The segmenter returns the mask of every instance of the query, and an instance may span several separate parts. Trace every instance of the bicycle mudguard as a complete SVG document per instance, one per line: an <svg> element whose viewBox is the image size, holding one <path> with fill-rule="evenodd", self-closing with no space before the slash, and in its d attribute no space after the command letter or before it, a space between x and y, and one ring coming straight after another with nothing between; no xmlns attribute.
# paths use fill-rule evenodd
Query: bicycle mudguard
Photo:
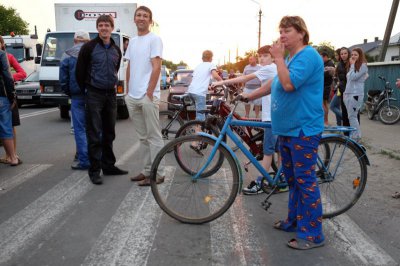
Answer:
<svg viewBox="0 0 400 266"><path fill-rule="evenodd" d="M362 153L362 158L365 158L366 163L369 167L370 166L370 162L364 146L354 140L350 138L348 138L348 140L355 144L356 148ZM339 134L322 134L321 138L324 139L322 138L332 137L336 137L343 138L343 135Z"/></svg>
<svg viewBox="0 0 400 266"><path fill-rule="evenodd" d="M239 195L242 190L243 182L243 174L241 166L240 168L240 163L236 155L230 147L223 141L221 141L220 145L224 146L227 149L234 159L235 160L239 175L239 187L238 193ZM216 141L218 140L218 138L212 135L202 132L198 132L197 135L199 135L210 138Z"/></svg>

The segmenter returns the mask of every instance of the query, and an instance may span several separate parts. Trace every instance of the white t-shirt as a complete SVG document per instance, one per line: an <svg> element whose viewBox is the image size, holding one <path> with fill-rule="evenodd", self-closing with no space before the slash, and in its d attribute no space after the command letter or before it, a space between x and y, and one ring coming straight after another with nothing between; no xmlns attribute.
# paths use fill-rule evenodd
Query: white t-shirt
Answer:
<svg viewBox="0 0 400 266"><path fill-rule="evenodd" d="M196 94L197 95L206 96L212 75L212 70L216 70L216 65L210 62L204 62L200 64L194 69L193 76L191 83L189 86L188 91L190 93Z"/></svg>
<svg viewBox="0 0 400 266"><path fill-rule="evenodd" d="M277 68L276 66L273 62L272 64L263 66L257 71L253 73L256 75L256 76L261 82L263 84L269 80L275 77L277 73ZM262 97L262 121L271 121L271 95L267 95Z"/></svg>
<svg viewBox="0 0 400 266"><path fill-rule="evenodd" d="M158 57L162 58L163 44L161 38L152 32L151 32L143 36L137 36L130 39L128 47L125 54L126 59L130 60L130 69L129 92L129 96L135 99L140 99L144 97L147 91L150 78L152 72L152 68L151 59ZM159 99L160 99L160 79L159 79L155 89L153 95Z"/></svg>

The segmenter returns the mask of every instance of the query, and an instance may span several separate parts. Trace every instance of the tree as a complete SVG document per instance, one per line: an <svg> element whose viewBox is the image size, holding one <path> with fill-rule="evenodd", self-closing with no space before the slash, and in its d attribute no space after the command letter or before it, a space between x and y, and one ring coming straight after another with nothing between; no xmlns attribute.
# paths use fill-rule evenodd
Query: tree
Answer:
<svg viewBox="0 0 400 266"><path fill-rule="evenodd" d="M321 43L315 47L318 52L322 52L323 51L327 52L329 58L334 58L335 53L335 49L333 45L329 42L323 42Z"/></svg>
<svg viewBox="0 0 400 266"><path fill-rule="evenodd" d="M29 24L21 18L17 12L16 13L16 9L10 7L8 8L2 5L0 5L0 34L3 35L9 35L12 31L16 34L22 35L29 34L28 26Z"/></svg>
<svg viewBox="0 0 400 266"><path fill-rule="evenodd" d="M176 70L178 66L186 66L186 67L188 66L187 63L183 62L182 60L177 64L176 64L171 61L167 60L163 60L162 63L164 65L169 69L172 71L175 71Z"/></svg>

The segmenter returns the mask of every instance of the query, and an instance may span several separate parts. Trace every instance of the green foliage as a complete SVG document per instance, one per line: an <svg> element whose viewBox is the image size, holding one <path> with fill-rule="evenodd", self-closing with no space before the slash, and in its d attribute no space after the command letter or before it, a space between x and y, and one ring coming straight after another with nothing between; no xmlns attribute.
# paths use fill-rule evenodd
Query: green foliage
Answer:
<svg viewBox="0 0 400 266"><path fill-rule="evenodd" d="M172 71L175 71L176 70L178 66L186 66L187 68L188 64L182 61L181 61L177 64L176 64L171 61L167 60L163 60L162 64L166 66L166 67Z"/></svg>
<svg viewBox="0 0 400 266"><path fill-rule="evenodd" d="M9 8L4 7L6 6L0 5L0 34L3 35L8 35L12 32L13 32L17 35L25 35L29 33L28 28L28 23L21 18L14 8L9 7Z"/></svg>
<svg viewBox="0 0 400 266"><path fill-rule="evenodd" d="M316 46L315 47L318 52L320 52L324 51L328 53L328 57L332 59L335 59L334 54L335 56L335 49L333 45L329 42L323 42Z"/></svg>

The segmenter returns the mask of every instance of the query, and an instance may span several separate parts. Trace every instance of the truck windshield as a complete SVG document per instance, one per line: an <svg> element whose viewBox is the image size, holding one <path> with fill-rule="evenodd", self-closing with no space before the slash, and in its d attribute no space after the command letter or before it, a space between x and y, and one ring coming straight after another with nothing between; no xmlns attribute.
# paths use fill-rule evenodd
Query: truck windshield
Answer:
<svg viewBox="0 0 400 266"><path fill-rule="evenodd" d="M46 39L44 43L42 61L42 66L59 66L60 60L65 50L73 46L74 44L73 40L74 32L68 33L54 32L56 33L49 33L46 35ZM120 36L117 34L112 34L112 38L115 42L118 47L120 46L120 40L119 42ZM90 33L90 38L92 39L97 37L97 33Z"/></svg>
<svg viewBox="0 0 400 266"><path fill-rule="evenodd" d="M21 45L17 46L7 45L6 48L7 53L9 53L13 55L16 58L19 63L23 62L25 58L24 53L24 47Z"/></svg>

